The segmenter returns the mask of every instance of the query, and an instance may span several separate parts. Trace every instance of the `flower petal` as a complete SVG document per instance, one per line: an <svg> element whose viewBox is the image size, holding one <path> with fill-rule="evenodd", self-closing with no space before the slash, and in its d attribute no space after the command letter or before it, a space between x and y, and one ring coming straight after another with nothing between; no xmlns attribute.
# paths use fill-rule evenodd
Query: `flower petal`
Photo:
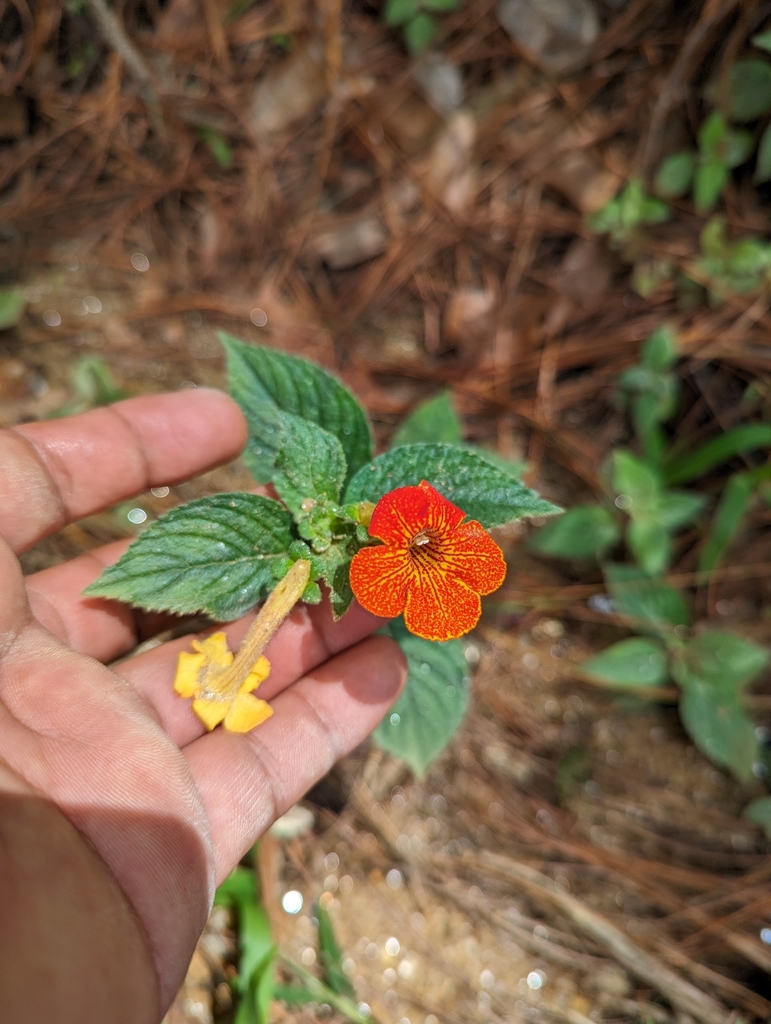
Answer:
<svg viewBox="0 0 771 1024"><path fill-rule="evenodd" d="M213 730L226 716L229 710L230 702L222 699L208 699L198 698L193 701L192 708L194 712L209 731Z"/></svg>
<svg viewBox="0 0 771 1024"><path fill-rule="evenodd" d="M350 584L353 592L360 605L373 614L386 618L392 618L400 614L404 610L408 583L412 579L413 571L407 550L384 547L364 547L354 555L350 568Z"/></svg>
<svg viewBox="0 0 771 1024"><path fill-rule="evenodd" d="M192 643L194 650L204 655L206 664L222 667L228 667L235 657L228 647L225 631L220 631L200 641L195 639Z"/></svg>
<svg viewBox="0 0 771 1024"><path fill-rule="evenodd" d="M507 567L502 551L485 529L477 521L471 521L461 525L442 541L442 568L447 574L464 583L479 594L490 594L503 584L507 571Z"/></svg>
<svg viewBox="0 0 771 1024"><path fill-rule="evenodd" d="M229 732L244 733L249 731L263 722L273 714L273 708L265 701L257 698L250 694L241 693L230 706L224 720L224 726Z"/></svg>
<svg viewBox="0 0 771 1024"><path fill-rule="evenodd" d="M239 694L243 695L250 693L258 687L270 674L271 666L267 658L263 655L258 660L253 667L249 674L239 688Z"/></svg>
<svg viewBox="0 0 771 1024"><path fill-rule="evenodd" d="M404 616L405 625L410 632L425 639L441 641L459 637L473 629L482 614L480 596L459 580L437 570L419 573L411 582L408 591Z"/></svg>
<svg viewBox="0 0 771 1024"><path fill-rule="evenodd" d="M201 653L180 652L174 682L174 691L185 699L196 696L200 689L199 676L200 670L205 661L205 655Z"/></svg>
<svg viewBox="0 0 771 1024"><path fill-rule="evenodd" d="M428 499L427 525L443 535L456 529L467 514L443 496L427 481L423 480L419 485L420 489Z"/></svg>
<svg viewBox="0 0 771 1024"><path fill-rule="evenodd" d="M404 486L387 493L379 500L373 512L368 531L371 536L377 538L394 547L407 547L414 536L427 525L430 505L430 498L420 486Z"/></svg>

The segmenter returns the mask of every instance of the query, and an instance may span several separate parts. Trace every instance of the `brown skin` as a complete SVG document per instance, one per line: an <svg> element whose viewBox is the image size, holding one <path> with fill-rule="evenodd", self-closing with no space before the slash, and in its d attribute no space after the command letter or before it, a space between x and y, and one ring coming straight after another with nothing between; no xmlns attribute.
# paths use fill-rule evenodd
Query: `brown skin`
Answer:
<svg viewBox="0 0 771 1024"><path fill-rule="evenodd" d="M133 400L57 422L33 424L0 433L0 927L0 1020L30 1024L146 1024L159 1021L180 983L209 908L213 892L262 832L341 757L364 739L395 699L406 677L402 657L390 640L369 635L383 623L355 606L336 624L327 605L295 608L266 651L274 670L259 692L274 705L275 715L251 734L206 733L188 706L171 691L177 656L191 638L169 642L109 670L105 667L137 644L137 620L130 609L110 601L83 598L82 590L126 549L121 542L23 580L16 555L66 523L156 485L174 483L235 456L244 444L245 426L240 411L224 394L202 390ZM231 647L238 645L252 617L227 626Z"/></svg>

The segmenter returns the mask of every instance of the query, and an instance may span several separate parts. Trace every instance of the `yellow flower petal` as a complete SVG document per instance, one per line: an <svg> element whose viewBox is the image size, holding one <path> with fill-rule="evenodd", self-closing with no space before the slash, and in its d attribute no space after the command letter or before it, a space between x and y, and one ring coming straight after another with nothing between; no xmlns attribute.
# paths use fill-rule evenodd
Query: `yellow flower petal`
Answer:
<svg viewBox="0 0 771 1024"><path fill-rule="evenodd" d="M271 668L270 663L265 656L261 656L253 667L247 677L241 685L238 692L242 695L250 693L254 690L268 677Z"/></svg>
<svg viewBox="0 0 771 1024"><path fill-rule="evenodd" d="M225 700L213 699L204 699L200 698L193 701L192 708L195 713L209 731L213 730L226 716L229 712L230 708L229 702Z"/></svg>
<svg viewBox="0 0 771 1024"><path fill-rule="evenodd" d="M245 733L259 725L273 714L273 708L266 702L248 693L241 693L231 705L225 717L224 726L227 730L236 733Z"/></svg>
<svg viewBox="0 0 771 1024"><path fill-rule="evenodd" d="M234 656L228 647L226 635L222 630L201 641L195 639L192 644L194 649L204 655L206 663L212 665L223 668L228 666L233 662Z"/></svg>
<svg viewBox="0 0 771 1024"><path fill-rule="evenodd" d="M179 655L177 669L174 682L174 691L184 698L194 697L200 692L199 673L206 659L204 653L197 653L181 652Z"/></svg>

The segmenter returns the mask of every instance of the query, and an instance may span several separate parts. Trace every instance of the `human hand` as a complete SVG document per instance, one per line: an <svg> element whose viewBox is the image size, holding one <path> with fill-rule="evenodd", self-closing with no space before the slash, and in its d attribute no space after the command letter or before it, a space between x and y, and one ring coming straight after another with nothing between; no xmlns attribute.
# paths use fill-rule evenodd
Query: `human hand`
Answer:
<svg viewBox="0 0 771 1024"><path fill-rule="evenodd" d="M246 438L239 408L223 394L203 390L134 399L65 420L25 425L0 433L0 907L0 1017L9 1021L149 1023L159 1020L178 988L218 884L268 826L345 754L365 738L395 699L406 674L398 648L385 638L369 636L383 622L355 606L336 624L327 605L296 607L266 650L273 669L259 694L272 702L275 714L255 732L239 735L219 729L209 734L172 688L178 653L189 648L190 637L170 641L108 669L105 665L135 648L148 622L126 605L81 596L83 589L126 549L122 541L24 579L15 556L67 523L156 485L176 483L238 454ZM253 616L226 626L231 648L237 647Z"/></svg>

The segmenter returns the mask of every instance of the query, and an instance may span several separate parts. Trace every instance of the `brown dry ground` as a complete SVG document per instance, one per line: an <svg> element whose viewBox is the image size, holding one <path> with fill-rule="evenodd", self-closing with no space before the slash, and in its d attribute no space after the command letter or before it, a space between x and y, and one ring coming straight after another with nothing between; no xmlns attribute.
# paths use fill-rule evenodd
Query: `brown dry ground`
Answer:
<svg viewBox="0 0 771 1024"><path fill-rule="evenodd" d="M417 400L450 386L471 439L530 462L528 481L564 505L601 494L600 467L612 446L628 442L628 427L612 404L612 383L653 327L668 319L680 332L684 399L678 430L702 438L737 421L739 396L751 380L769 384L769 297L684 309L668 284L644 301L629 287L629 264L586 230L584 217L607 200L630 173L647 173L687 125L698 123L702 83L739 53L763 12L759 3L635 1L601 5L605 28L589 56L567 77L547 78L502 29L490 0L470 0L441 21L441 53L462 71L467 100L453 115L440 115L428 100L398 39L363 2L266 0L229 21L219 0L117 3L140 66L95 31L87 6L17 0L0 8L0 222L0 270L27 287L28 312L0 346L0 426L46 416L74 397L68 371L82 354L99 355L130 394L225 381L216 328L314 358L340 375L367 404L381 444ZM739 813L758 789L741 787L694 751L671 705L608 694L577 680L570 666L625 632L587 604L601 577L534 559L525 550L526 529L503 535L512 566L507 587L468 646L475 672L472 709L459 735L423 781L367 746L348 759L307 798L316 826L295 840L267 839L261 857L263 883L282 949L310 965L315 943L309 908L320 897L333 915L359 995L382 1024L547 1021L751 1021L771 1018L771 951L758 937L770 914L768 842ZM674 573L690 590L699 616L768 642L768 510L757 509L725 570L697 587L695 535L682 538ZM227 1018L234 943L225 915L215 912L168 1024ZM25 557L29 572L133 530L122 507L73 526ZM638 239L636 256L686 267L698 251L699 219L682 203L672 221ZM131 503L153 516L192 496L248 483L237 463L160 497L144 494ZM768 218L749 182L729 187L724 204L732 231L766 231ZM220 166L200 137L201 129L217 129L232 148L232 166ZM288 888L303 892L304 912L290 918L279 906ZM331 1012L276 1009L275 1020L333 1019ZM769 716L768 687L752 697L760 722ZM704 484L718 494L725 475Z"/></svg>

